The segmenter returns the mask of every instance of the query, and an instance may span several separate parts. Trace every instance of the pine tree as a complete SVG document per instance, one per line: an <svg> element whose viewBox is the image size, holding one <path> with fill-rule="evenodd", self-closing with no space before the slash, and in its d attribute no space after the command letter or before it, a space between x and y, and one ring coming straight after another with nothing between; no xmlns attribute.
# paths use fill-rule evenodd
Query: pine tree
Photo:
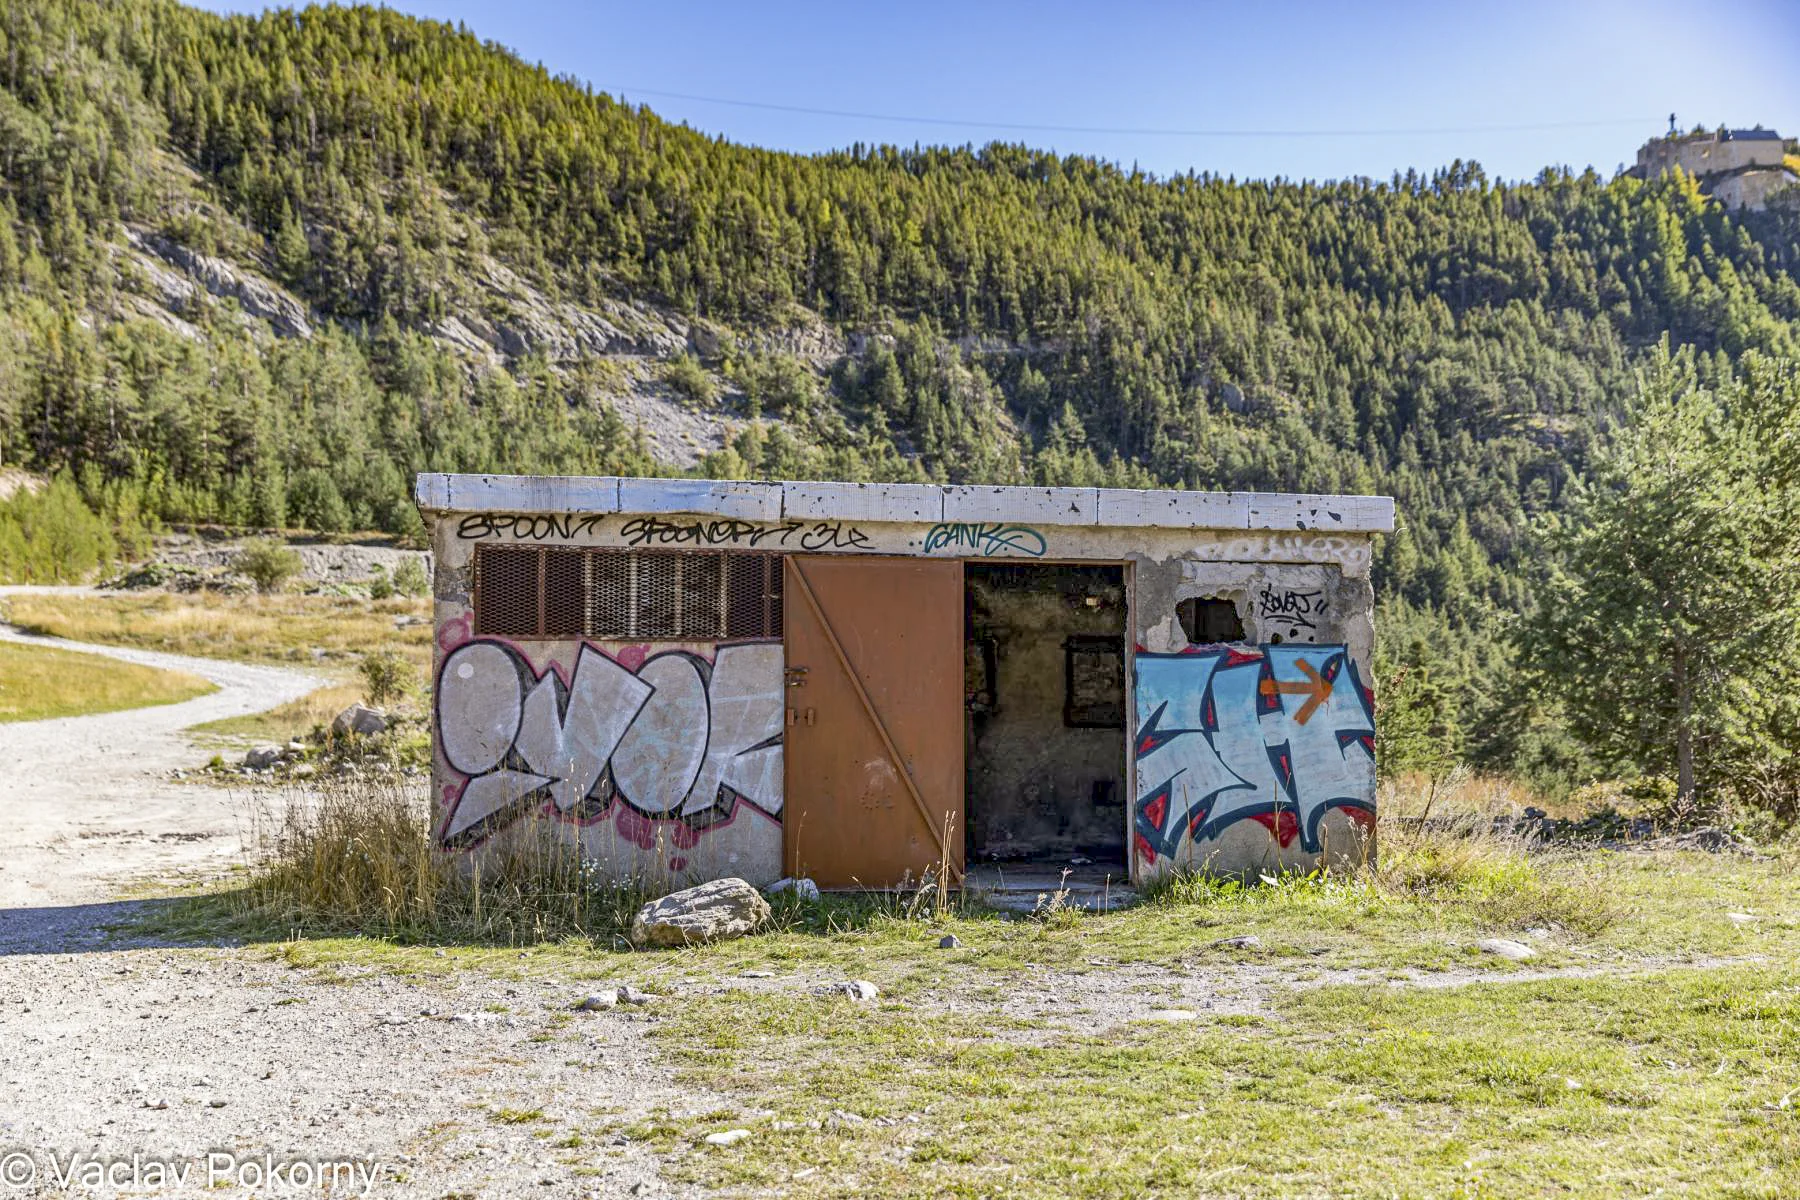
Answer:
<svg viewBox="0 0 1800 1200"><path fill-rule="evenodd" d="M1568 518L1550 528L1544 544L1553 561L1535 619L1527 624L1521 648L1564 709L1576 733L1615 764L1672 776L1679 806L1686 812L1723 794L1736 768L1763 756L1786 757L1800 738L1800 731L1771 729L1769 715L1784 706L1800 667L1800 538L1791 464L1779 450L1800 444L1800 394L1791 365L1784 373L1761 368L1716 390L1701 384L1691 351L1670 355L1664 346L1644 371L1628 425L1599 459Z"/></svg>

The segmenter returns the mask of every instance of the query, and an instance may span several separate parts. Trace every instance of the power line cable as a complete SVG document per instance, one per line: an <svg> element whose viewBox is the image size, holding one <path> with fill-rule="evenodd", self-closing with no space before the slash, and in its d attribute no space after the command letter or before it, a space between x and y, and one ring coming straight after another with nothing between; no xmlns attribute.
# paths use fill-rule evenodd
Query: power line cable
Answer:
<svg viewBox="0 0 1800 1200"><path fill-rule="evenodd" d="M1277 138L1415 136L1527 132L1638 125L1661 119L1640 117L1553 122L1376 129L1189 129L1146 127L1078 126L873 113L709 96L650 88L621 88L616 94L623 100L632 94L744 108L837 118L1023 132L1212 138Z"/></svg>

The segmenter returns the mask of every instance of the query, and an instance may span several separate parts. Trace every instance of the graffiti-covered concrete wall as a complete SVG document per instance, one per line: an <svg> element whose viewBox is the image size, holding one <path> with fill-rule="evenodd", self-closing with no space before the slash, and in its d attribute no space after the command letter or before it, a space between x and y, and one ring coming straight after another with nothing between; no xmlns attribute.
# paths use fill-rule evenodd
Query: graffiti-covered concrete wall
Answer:
<svg viewBox="0 0 1800 1200"><path fill-rule="evenodd" d="M1374 847L1371 537L1392 528L1392 503L1382 498L1132 491L1086 488L1005 488L421 475L418 499L433 532L437 634L434 760L438 836L446 851L471 851L530 828L577 840L604 873L697 879L732 874L763 883L781 873L783 657L780 639L663 642L478 636L474 627L473 562L480 546L662 551L701 550L922 556L984 561L1120 563L1128 590L1127 795L1122 832L1134 881L1177 867L1233 872L1366 859ZM1181 621L1184 600L1228 602L1242 636L1220 645L1191 640Z"/></svg>
<svg viewBox="0 0 1800 1200"><path fill-rule="evenodd" d="M447 849L475 848L526 823L532 835L560 832L611 875L623 878L740 876L760 883L779 877L781 852L782 758L781 645L777 642L689 644L519 640L471 636L467 620L440 629L434 708L440 843Z"/></svg>

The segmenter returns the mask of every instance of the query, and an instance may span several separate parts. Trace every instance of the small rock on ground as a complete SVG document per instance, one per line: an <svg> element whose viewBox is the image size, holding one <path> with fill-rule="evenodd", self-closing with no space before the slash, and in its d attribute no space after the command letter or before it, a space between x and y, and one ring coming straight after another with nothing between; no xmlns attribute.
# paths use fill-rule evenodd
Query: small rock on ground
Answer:
<svg viewBox="0 0 1800 1200"><path fill-rule="evenodd" d="M958 948L962 945L960 941L954 934L947 934L940 938L938 945L940 949L953 949Z"/></svg>
<svg viewBox="0 0 1800 1200"><path fill-rule="evenodd" d="M1259 936L1253 934L1232 937L1220 940L1214 943L1216 948L1242 950L1260 948L1262 944Z"/></svg>
<svg viewBox="0 0 1800 1200"><path fill-rule="evenodd" d="M332 721L332 731L340 736L350 733L362 735L370 735L382 732L388 727L385 714L380 710L356 702L340 712Z"/></svg>
<svg viewBox="0 0 1800 1200"><path fill-rule="evenodd" d="M642 906L632 925L630 940L638 946L674 947L705 943L752 934L769 918L772 909L762 895L742 878L724 878L676 892Z"/></svg>
<svg viewBox="0 0 1800 1200"><path fill-rule="evenodd" d="M574 1007L579 1011L597 1011L614 1008L619 1002L620 996L617 989L608 989L603 991L588 995Z"/></svg>
<svg viewBox="0 0 1800 1200"><path fill-rule="evenodd" d="M1527 960L1536 957L1537 951L1528 945L1511 939L1495 938L1485 938L1476 943L1478 949L1486 953L1495 955L1515 962Z"/></svg>
<svg viewBox="0 0 1800 1200"><path fill-rule="evenodd" d="M731 1146L750 1137L752 1132L748 1129L738 1128L725 1131L717 1132L706 1135L703 1141L707 1144L717 1146Z"/></svg>
<svg viewBox="0 0 1800 1200"><path fill-rule="evenodd" d="M790 877L779 880L765 889L768 894L773 895L791 891L804 901L815 901L820 899L821 893L815 881L810 878L794 878Z"/></svg>
<svg viewBox="0 0 1800 1200"><path fill-rule="evenodd" d="M878 998L880 994L876 985L866 980L853 980L834 983L813 990L817 995L841 995L857 1001L872 1001Z"/></svg>
<svg viewBox="0 0 1800 1200"><path fill-rule="evenodd" d="M1150 1010L1149 1017L1152 1020L1167 1022L1182 1022L1196 1020L1199 1014L1193 1010L1178 1008L1167 1008Z"/></svg>

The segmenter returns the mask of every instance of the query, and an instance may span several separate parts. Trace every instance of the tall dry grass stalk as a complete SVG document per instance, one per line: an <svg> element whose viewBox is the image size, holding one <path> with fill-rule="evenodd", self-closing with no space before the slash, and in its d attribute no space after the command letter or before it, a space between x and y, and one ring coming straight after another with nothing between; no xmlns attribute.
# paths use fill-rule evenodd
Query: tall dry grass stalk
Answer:
<svg viewBox="0 0 1800 1200"><path fill-rule="evenodd" d="M435 846L428 793L423 781L349 775L286 791L274 809L259 809L252 822L253 859L247 886L239 895L247 917L283 930L363 933L409 940L525 944L574 938L606 941L623 933L641 904L669 891L668 881L608 881L557 824L526 815L479 855L444 855Z"/></svg>

